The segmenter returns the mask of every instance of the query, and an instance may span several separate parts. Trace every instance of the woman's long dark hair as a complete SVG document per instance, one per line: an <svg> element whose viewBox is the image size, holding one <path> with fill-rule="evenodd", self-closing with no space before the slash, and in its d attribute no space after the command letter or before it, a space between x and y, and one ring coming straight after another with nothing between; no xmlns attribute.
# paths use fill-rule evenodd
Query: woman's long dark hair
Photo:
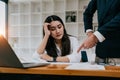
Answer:
<svg viewBox="0 0 120 80"><path fill-rule="evenodd" d="M66 31L65 28L64 24L61 18L55 15L50 15L52 16L48 16L44 22L51 23L53 21L58 21L63 25L64 29L64 34L62 40L62 46L61 55L64 56L70 54L70 50L71 46L70 44L70 40L68 36L69 36ZM57 57L58 55L57 54L57 50L54 39L51 35L49 38L45 49L46 49L48 55L53 57ZM43 29L43 31L43 37L45 34Z"/></svg>

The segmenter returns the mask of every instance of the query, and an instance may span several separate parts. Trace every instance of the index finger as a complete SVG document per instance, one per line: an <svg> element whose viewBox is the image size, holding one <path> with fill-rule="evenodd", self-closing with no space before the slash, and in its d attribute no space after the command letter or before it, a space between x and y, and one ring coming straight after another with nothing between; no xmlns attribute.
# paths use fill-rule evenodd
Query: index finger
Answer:
<svg viewBox="0 0 120 80"><path fill-rule="evenodd" d="M79 51L85 46L83 44L78 48L77 53L79 53Z"/></svg>

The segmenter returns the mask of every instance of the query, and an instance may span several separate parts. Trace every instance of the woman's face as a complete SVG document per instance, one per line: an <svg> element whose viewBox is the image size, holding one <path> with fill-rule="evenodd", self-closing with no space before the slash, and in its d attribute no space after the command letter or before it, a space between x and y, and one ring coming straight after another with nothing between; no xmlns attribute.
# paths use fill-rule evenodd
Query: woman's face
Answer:
<svg viewBox="0 0 120 80"><path fill-rule="evenodd" d="M50 29L51 35L54 39L58 40L62 39L62 38L64 34L64 29L62 24L58 21L52 21L50 24Z"/></svg>

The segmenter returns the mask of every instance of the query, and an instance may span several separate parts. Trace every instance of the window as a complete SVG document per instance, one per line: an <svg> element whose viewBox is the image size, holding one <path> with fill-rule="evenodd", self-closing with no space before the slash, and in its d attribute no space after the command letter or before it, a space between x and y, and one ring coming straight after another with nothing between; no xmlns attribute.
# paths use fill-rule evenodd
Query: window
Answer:
<svg viewBox="0 0 120 80"><path fill-rule="evenodd" d="M0 34L6 35L5 34L5 3L1 1L0 2L0 8L1 12L0 21Z"/></svg>
<svg viewBox="0 0 120 80"><path fill-rule="evenodd" d="M6 29L7 21L6 23L7 19L6 14L6 8L7 10L6 5L7 0L0 0L0 34L4 35L5 37L6 35Z"/></svg>

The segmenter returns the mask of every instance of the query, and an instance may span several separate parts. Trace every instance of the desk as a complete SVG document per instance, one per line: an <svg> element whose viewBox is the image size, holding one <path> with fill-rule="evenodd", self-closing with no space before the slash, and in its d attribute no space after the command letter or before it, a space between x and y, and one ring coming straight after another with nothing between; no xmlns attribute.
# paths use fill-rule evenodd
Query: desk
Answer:
<svg viewBox="0 0 120 80"><path fill-rule="evenodd" d="M0 67L0 73L8 73L12 74L10 73L21 74L44 74L51 75L55 75L68 76L66 75L71 76L92 76L107 77L111 77L120 78L120 67L116 66L106 66L105 69L107 70L69 70L63 69L67 66L69 65L67 64L51 64L43 67L39 67L26 69L10 68Z"/></svg>

